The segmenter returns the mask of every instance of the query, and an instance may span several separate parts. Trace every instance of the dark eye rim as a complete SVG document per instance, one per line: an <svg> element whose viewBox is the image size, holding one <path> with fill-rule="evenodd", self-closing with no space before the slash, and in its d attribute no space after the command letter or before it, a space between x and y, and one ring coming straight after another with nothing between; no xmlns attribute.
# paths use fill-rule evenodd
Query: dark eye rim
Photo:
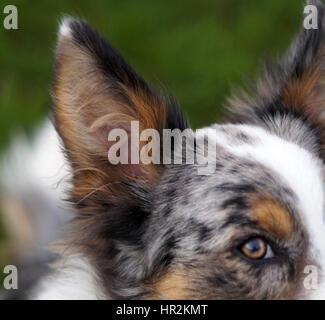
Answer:
<svg viewBox="0 0 325 320"><path fill-rule="evenodd" d="M236 243L235 247L234 247L236 254L240 256L240 258L252 264L261 265L269 264L273 262L277 262L278 261L280 257L278 253L281 250L278 250L278 245L271 239L269 239L263 235L257 234L252 234L250 235L237 240ZM241 249L243 245L247 242L251 240L258 239L256 238L262 239L270 247L274 254L274 256L269 258L263 259L265 258L257 259L252 259L248 257L243 253Z"/></svg>

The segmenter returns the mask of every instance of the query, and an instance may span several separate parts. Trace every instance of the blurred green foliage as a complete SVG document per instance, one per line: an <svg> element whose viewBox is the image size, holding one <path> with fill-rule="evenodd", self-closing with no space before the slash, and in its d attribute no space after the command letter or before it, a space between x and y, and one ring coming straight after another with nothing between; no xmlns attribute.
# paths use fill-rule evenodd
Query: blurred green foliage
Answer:
<svg viewBox="0 0 325 320"><path fill-rule="evenodd" d="M220 116L225 97L229 94L231 83L240 84L244 73L251 79L255 76L259 65L266 58L275 57L277 52L282 52L288 45L292 37L300 27L303 9L303 1L265 0L189 0L185 1L175 0L154 1L144 0L94 0L70 1L66 0L46 1L9 0L0 2L1 14L5 5L12 4L17 6L19 14L19 30L5 30L0 24L0 151L8 143L10 135L20 126L29 130L47 114L50 104L50 91L53 74L53 57L58 23L63 14L84 18L109 39L114 46L121 52L134 68L150 82L171 92L178 98L193 127L199 127L217 121Z"/></svg>
<svg viewBox="0 0 325 320"><path fill-rule="evenodd" d="M229 93L230 83L241 83L243 73L253 78L261 61L266 57L274 57L276 52L282 52L300 25L303 3L299 1L267 0L199 0L172 0L156 1L142 0L70 1L64 0L31 2L27 1L10 0L8 3L16 5L19 13L19 30L6 30L1 26L0 37L0 149L8 139L10 132L19 126L30 128L47 113L50 103L49 95L53 73L53 53L55 46L57 25L63 14L84 18L108 38L111 42L126 58L136 70L152 83L171 91L179 100L194 127L205 125L217 120L225 97ZM1 1L0 8L2 12L7 1Z"/></svg>

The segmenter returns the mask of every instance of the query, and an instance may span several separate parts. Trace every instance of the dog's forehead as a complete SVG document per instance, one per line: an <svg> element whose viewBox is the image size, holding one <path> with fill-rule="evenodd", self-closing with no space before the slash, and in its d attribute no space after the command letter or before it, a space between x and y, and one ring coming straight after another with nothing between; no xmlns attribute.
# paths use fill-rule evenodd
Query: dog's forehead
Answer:
<svg viewBox="0 0 325 320"><path fill-rule="evenodd" d="M324 206L324 171L322 161L309 151L298 145L286 140L259 127L244 125L221 125L213 127L217 129L216 139L216 143L233 155L240 158L256 162L271 170L281 179L294 194L297 200L296 206L299 210L299 214L313 245L314 249L319 250L318 255L324 255L324 266L325 264L325 253L321 252L322 245L325 241Z"/></svg>

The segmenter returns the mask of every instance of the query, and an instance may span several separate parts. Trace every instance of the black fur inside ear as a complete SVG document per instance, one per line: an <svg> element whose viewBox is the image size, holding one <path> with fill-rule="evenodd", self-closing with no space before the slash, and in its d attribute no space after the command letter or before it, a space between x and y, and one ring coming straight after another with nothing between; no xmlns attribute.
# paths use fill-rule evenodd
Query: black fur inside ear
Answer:
<svg viewBox="0 0 325 320"><path fill-rule="evenodd" d="M182 131L186 129L190 128L189 122L188 121L184 115L177 101L173 96L169 96L166 100L167 111L167 115L165 128L171 130L175 129L179 129Z"/></svg>

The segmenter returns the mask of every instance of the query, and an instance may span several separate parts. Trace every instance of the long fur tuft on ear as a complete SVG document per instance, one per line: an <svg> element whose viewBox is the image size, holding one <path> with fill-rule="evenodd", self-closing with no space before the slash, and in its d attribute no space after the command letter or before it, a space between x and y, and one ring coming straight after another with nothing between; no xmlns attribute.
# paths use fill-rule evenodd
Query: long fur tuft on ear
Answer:
<svg viewBox="0 0 325 320"><path fill-rule="evenodd" d="M321 0L311 0L306 3L317 7L317 15L318 29L305 29L303 26L300 33L295 40L287 54L279 63L266 65L264 72L257 84L246 91L241 91L229 99L229 110L233 115L232 119L236 122L242 122L268 126L277 119L286 117L302 121L316 136L318 147L321 156L325 161L325 41L324 6Z"/></svg>

